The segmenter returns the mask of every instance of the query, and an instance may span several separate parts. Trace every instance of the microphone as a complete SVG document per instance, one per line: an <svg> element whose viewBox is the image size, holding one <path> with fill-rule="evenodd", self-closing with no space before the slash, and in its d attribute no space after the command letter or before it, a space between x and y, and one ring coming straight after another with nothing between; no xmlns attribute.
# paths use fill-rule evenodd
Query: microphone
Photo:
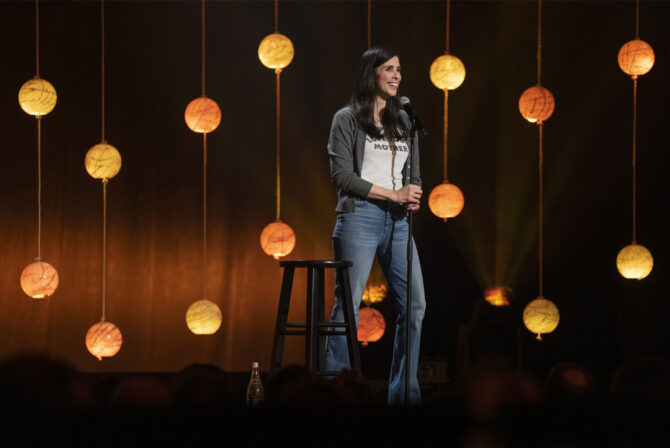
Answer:
<svg viewBox="0 0 670 448"><path fill-rule="evenodd" d="M414 122L415 128L421 136L427 136L427 132L424 127L419 118L411 106L409 98L404 96L400 98L400 103L402 107L408 114L411 120Z"/></svg>

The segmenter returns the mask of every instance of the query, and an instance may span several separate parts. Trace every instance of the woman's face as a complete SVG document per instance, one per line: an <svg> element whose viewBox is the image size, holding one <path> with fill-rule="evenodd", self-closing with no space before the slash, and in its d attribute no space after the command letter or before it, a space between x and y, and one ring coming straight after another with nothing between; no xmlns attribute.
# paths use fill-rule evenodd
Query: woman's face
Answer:
<svg viewBox="0 0 670 448"><path fill-rule="evenodd" d="M375 80L377 95L385 99L391 96L396 96L400 82L402 77L400 64L398 56L395 56L390 59L379 66L375 70Z"/></svg>

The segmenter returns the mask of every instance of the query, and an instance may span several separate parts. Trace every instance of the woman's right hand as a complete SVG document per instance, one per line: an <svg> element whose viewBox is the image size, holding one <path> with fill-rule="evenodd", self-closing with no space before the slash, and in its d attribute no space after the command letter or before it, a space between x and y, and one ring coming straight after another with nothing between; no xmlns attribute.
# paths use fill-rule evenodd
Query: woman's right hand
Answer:
<svg viewBox="0 0 670 448"><path fill-rule="evenodd" d="M422 189L418 186L413 184L407 184L399 190L395 191L396 195L396 199L394 201L399 203L406 204L419 204L422 193Z"/></svg>

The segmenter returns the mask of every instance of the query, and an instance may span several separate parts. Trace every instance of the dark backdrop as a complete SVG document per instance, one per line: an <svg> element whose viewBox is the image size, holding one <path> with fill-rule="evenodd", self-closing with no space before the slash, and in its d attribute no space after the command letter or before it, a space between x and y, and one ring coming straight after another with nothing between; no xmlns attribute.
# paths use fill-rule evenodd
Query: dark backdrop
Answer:
<svg viewBox="0 0 670 448"><path fill-rule="evenodd" d="M261 229L275 218L275 75L257 60L257 43L273 30L273 2L211 1L207 3L207 94L223 108L222 125L209 136L208 297L223 309L223 326L214 336L194 336L183 320L188 305L201 296L202 139L186 128L182 113L190 100L200 95L200 1L107 1L106 139L122 153L123 169L109 184L107 267L107 318L122 329L125 345L116 357L99 362L87 353L83 335L101 316L102 188L83 170L86 151L100 140L100 41L99 2L42 1L40 74L57 88L59 104L43 121L43 258L58 269L61 285L54 296L41 302L25 298L18 281L22 268L36 256L37 224L36 123L18 107L17 90L34 75L34 2L0 3L0 127L0 356L35 350L65 359L84 371L173 371L195 362L213 363L229 370L246 370L252 360L268 366L281 273L278 263L261 251L258 240ZM639 81L638 240L655 255L654 272L643 281L623 280L615 270L616 253L631 241L631 186L632 82L616 65L619 46L634 38L634 2L544 1L542 82L556 96L557 110L545 125L544 292L561 310L561 325L540 344L521 324L521 309L538 295L537 166L537 128L521 119L516 103L522 91L536 83L536 1L452 2L451 52L463 60L468 74L462 87L450 94L449 179L463 190L467 201L462 215L446 223L429 214L426 201L415 219L415 233L424 272L428 303L422 342L422 356L444 356L455 375L458 327L473 321L473 310L479 309L472 357L494 349L515 358L512 334L521 328L522 367L541 376L557 361L580 361L605 380L628 356L667 353L670 339L665 323L668 307L662 282L668 275L666 151L670 3L641 2L640 36L656 50L656 66ZM329 258L335 199L325 150L332 114L348 100L358 57L366 48L366 1L281 1L278 27L296 47L295 61L282 73L282 219L294 228L298 243L289 258ZM372 9L372 41L397 48L403 67L401 94L409 96L430 134L420 145L425 197L442 179L442 94L427 78L431 61L444 52L444 1L374 1ZM389 299L378 306L387 317L387 335L364 350L365 370L370 377L385 377L390 361L394 306ZM481 302L484 288L503 283L514 291L511 309L502 313ZM292 341L285 361L300 361L301 341ZM302 300L305 279L299 280L295 297ZM305 307L298 305L291 315L297 320Z"/></svg>

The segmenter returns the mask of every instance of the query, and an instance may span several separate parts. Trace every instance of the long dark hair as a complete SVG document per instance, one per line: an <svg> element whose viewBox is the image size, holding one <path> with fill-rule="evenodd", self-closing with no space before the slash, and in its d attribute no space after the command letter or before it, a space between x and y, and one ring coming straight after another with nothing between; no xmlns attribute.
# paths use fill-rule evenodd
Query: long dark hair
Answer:
<svg viewBox="0 0 670 448"><path fill-rule="evenodd" d="M398 54L388 47L372 47L363 54L359 62L357 77L354 86L354 90L350 102L353 107L356 119L367 134L381 139L382 134L375 124L374 117L374 108L376 97L375 69ZM401 104L397 95L388 97L381 120L384 132L384 136L396 139L405 138L409 131L400 119Z"/></svg>

